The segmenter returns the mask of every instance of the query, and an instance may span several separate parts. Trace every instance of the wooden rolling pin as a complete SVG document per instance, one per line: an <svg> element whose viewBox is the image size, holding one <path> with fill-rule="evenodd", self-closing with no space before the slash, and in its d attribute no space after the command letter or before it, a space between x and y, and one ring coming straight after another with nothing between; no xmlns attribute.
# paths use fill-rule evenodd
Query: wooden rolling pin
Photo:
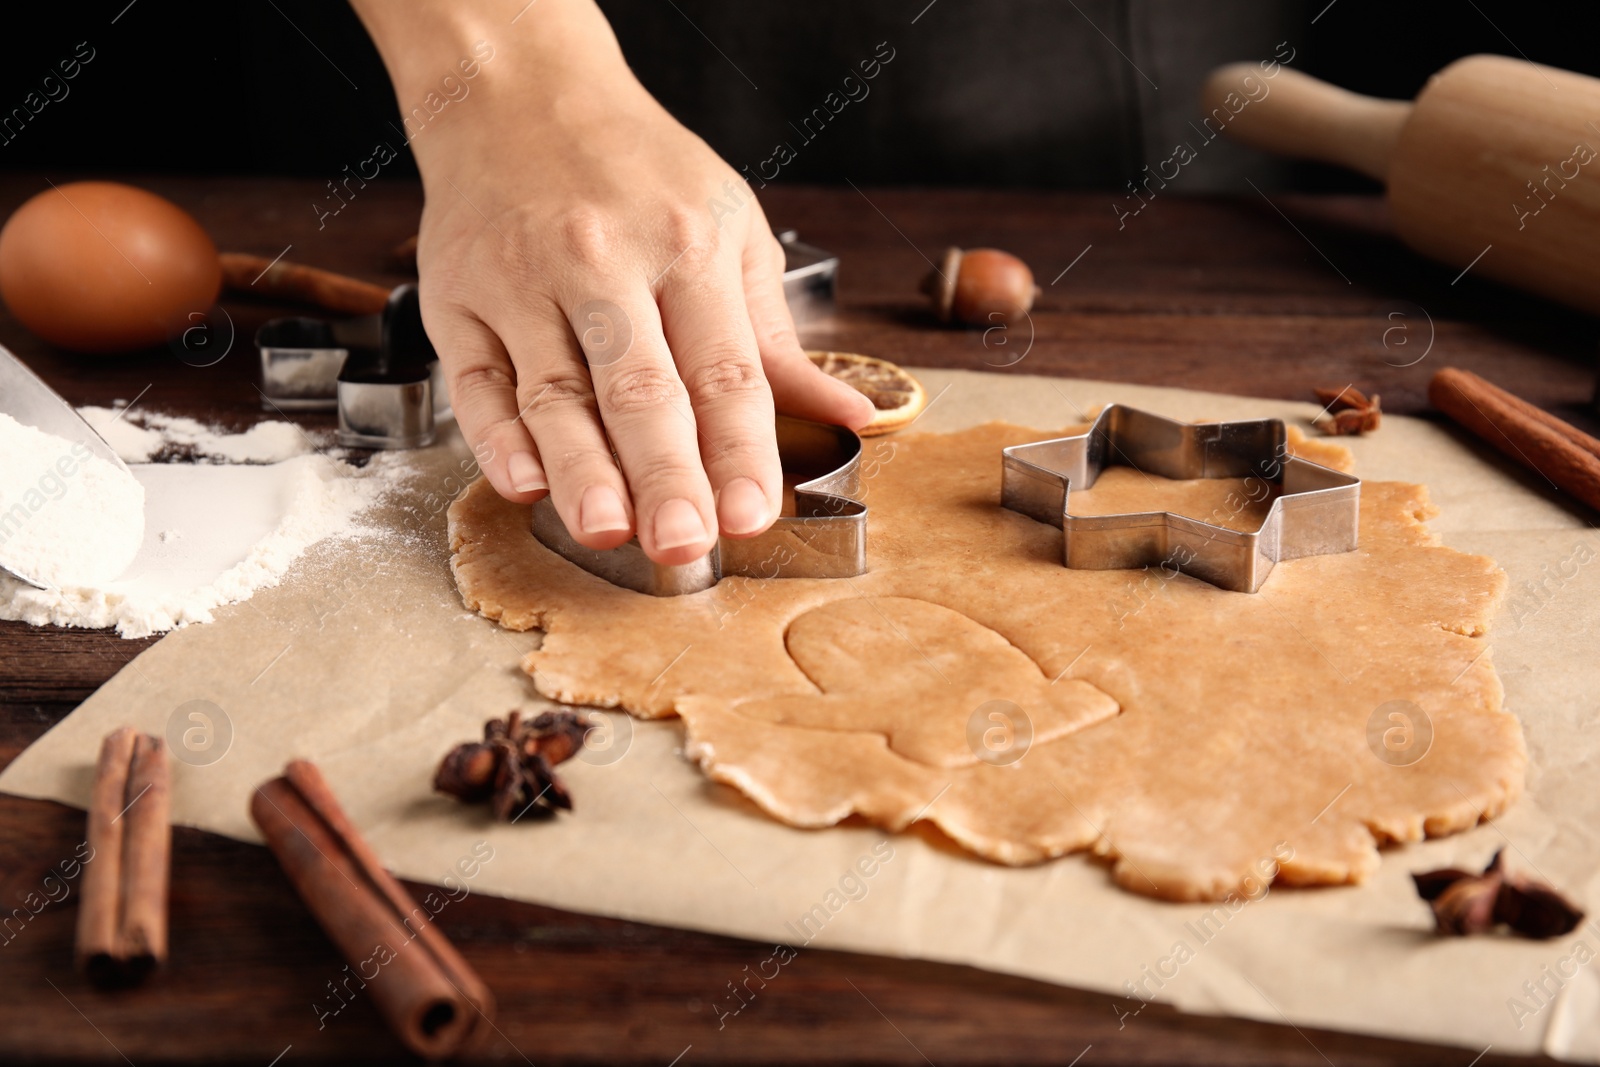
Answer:
<svg viewBox="0 0 1600 1067"><path fill-rule="evenodd" d="M1280 154L1348 167L1385 183L1398 232L1407 245L1436 260L1480 274L1592 313L1600 308L1600 116L1600 79L1499 56L1464 57L1433 76L1413 103L1362 97L1284 67L1268 80L1257 64L1234 64L1212 72L1201 93L1209 124L1244 144Z"/></svg>

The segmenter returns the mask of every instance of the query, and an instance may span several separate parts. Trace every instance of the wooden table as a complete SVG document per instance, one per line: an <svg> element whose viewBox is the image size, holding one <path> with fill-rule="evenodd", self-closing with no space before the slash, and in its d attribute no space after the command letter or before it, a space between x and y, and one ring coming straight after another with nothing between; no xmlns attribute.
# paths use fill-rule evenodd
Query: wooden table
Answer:
<svg viewBox="0 0 1600 1067"><path fill-rule="evenodd" d="M1381 393L1388 411L1422 412L1427 378L1440 365L1466 366L1587 427L1595 370L1595 322L1412 257L1390 239L1383 204L1367 197L1187 199L1165 194L1119 228L1111 195L771 188L764 201L773 222L843 256L840 316L809 339L820 346L879 354L908 364L1070 375L1307 400L1313 386L1354 384ZM838 1061L856 1063L1081 1063L1466 1064L1474 1053L1251 1022L1187 1016L1154 1005L1120 1027L1113 998L966 968L808 950L721 1029L709 1005L767 946L474 896L450 907L442 925L499 996L499 1036L480 1053L484 1061L651 1063ZM405 1054L368 1002L358 1000L319 1030L312 1004L343 965L263 849L184 829L175 834L171 968L148 987L108 995L91 989L70 967L75 896L0 926L0 1055L8 1059L283 1062L392 1060ZM414 230L422 196L413 185L371 185L319 231L314 207L326 192L320 180L136 179L191 209L225 249L287 257L395 283L386 252ZM257 324L287 309L230 299L237 337L220 363L197 369L164 350L136 357L90 358L57 354L2 317L0 339L76 404L136 399L146 409L193 414L240 428L260 416L250 337ZM0 623L0 761L9 761L151 642ZM915 291L919 278L947 244L1005 247L1027 259L1045 290L1030 324L1005 334L938 329ZM10 909L82 840L82 813L53 804L0 796L0 899ZM0 212L47 187L43 175L0 178Z"/></svg>

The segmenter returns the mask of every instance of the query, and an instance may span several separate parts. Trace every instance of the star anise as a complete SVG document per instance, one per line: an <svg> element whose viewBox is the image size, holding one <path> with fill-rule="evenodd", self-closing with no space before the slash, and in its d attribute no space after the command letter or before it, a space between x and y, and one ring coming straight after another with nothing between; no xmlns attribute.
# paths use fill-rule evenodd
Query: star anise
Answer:
<svg viewBox="0 0 1600 1067"><path fill-rule="evenodd" d="M1458 936L1489 932L1503 924L1521 936L1536 939L1559 937L1573 930L1584 917L1584 912L1546 884L1506 871L1501 849L1481 874L1450 868L1412 875L1420 897L1431 904L1439 933Z"/></svg>
<svg viewBox="0 0 1600 1067"><path fill-rule="evenodd" d="M1381 422L1380 396L1375 394L1369 399L1359 390L1350 385L1341 389L1319 388L1314 390L1318 400L1324 405L1324 412L1313 420L1313 425L1327 435L1357 435L1377 430Z"/></svg>
<svg viewBox="0 0 1600 1067"><path fill-rule="evenodd" d="M511 711L506 719L490 719L485 725L484 740L459 744L442 759L434 779L434 789L469 803L490 800L495 819L512 822L526 814L539 818L552 817L558 809L572 811L572 800L552 768L577 753L591 724L575 712L544 712L525 722L518 711Z"/></svg>

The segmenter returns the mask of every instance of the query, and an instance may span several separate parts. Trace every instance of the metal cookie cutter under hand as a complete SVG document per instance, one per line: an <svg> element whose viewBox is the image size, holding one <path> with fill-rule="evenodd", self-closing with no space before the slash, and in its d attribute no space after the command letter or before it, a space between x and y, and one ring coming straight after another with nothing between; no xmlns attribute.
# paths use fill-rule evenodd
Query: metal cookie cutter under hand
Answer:
<svg viewBox="0 0 1600 1067"><path fill-rule="evenodd" d="M1077 569L1121 569L1163 564L1230 591L1256 593L1278 561L1355 550L1358 540L1360 479L1287 454L1286 426L1278 418L1192 425L1116 404L1106 407L1086 433L1009 447L1002 456L1002 505L1063 529L1065 566ZM1258 531L1242 532L1165 511L1076 517L1070 513L1070 492L1090 488L1106 466L1121 465L1172 479L1254 477L1281 489Z"/></svg>
<svg viewBox="0 0 1600 1067"><path fill-rule="evenodd" d="M532 506L532 533L547 547L586 570L617 585L650 595L667 596L701 592L728 575L761 578L846 578L864 574L867 507L858 501L862 440L848 429L780 416L776 428L780 456L785 473L805 480L794 486L795 515L780 517L767 532L745 539L720 539L707 556L684 565L662 565L648 559L636 539L606 552L589 549L572 538L548 496Z"/></svg>

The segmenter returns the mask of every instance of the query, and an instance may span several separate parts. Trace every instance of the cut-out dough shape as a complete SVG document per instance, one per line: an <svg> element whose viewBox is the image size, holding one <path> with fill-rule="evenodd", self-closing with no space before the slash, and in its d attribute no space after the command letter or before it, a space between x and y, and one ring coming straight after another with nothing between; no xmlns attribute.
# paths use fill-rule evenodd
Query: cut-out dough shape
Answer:
<svg viewBox="0 0 1600 1067"><path fill-rule="evenodd" d="M452 566L467 606L513 629L544 628L543 645L524 660L539 693L564 702L623 708L644 718L683 715L690 753L710 777L737 786L771 814L798 826L826 826L854 814L891 829L927 819L973 853L1006 864L1032 863L1085 848L1113 859L1113 877L1127 890L1174 899L1220 899L1272 861L1280 883L1359 883L1376 868L1379 845L1462 830L1501 812L1521 790L1527 760L1519 723L1501 707L1502 691L1482 638L1506 583L1494 561L1441 546L1423 523L1434 512L1421 485L1365 482L1357 551L1283 562L1260 594L1233 593L1162 571L1075 571L1060 566L1060 531L998 506L1000 448L1053 434L996 423L957 433L871 442L862 466L871 519L868 574L847 581L727 579L701 594L661 599L616 588L553 555L528 533L528 508L507 503L480 481L450 508ZM922 762L905 751L950 752L951 736L902 732L893 705L924 684L900 673L927 668L903 641L894 661L851 651L856 666L818 666L802 618L826 606L870 627L871 607L898 598L944 606L1009 643L1048 679L1082 682L1121 711L1034 744L1011 764ZM1210 520L1254 507L1249 484L1172 482L1113 468L1088 491L1105 510L1180 509ZM1374 742L1391 724L1379 710L1397 699L1421 709L1432 729L1431 747L1415 762L1379 757ZM771 721L766 709L816 703L808 722L831 722L819 685L850 688L857 728L840 729ZM1290 433L1293 453L1348 470L1347 451ZM899 639L886 621L874 647L893 649Z"/></svg>
<svg viewBox="0 0 1600 1067"><path fill-rule="evenodd" d="M936 767L968 766L979 761L981 752L995 751L1004 757L1011 746L1050 741L1117 714L1116 702L1081 680L1062 680L1053 684L1028 657L998 634L945 607L905 597L837 601L809 611L790 625L786 643L791 658L823 692L741 702L740 715L776 724L883 734L891 751L910 760ZM1016 706L999 712L1005 719L991 726L981 714L976 739L970 725L975 714L996 701ZM982 748L984 734L993 729L1008 733Z"/></svg>

